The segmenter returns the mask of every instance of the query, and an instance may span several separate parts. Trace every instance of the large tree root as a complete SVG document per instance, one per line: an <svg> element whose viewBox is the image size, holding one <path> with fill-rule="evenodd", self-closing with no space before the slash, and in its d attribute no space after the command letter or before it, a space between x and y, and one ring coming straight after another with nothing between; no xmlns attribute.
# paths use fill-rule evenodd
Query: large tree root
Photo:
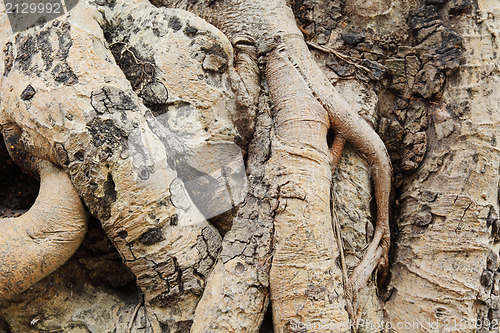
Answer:
<svg viewBox="0 0 500 333"><path fill-rule="evenodd" d="M352 303L354 311L359 315L361 305L358 301L359 290L365 286L375 268L380 265L383 270L387 269L388 261L389 237L389 199L391 188L392 169L388 153L381 139L369 125L355 112L350 109L346 102L333 88L312 57L302 36L292 35L287 35L283 44L285 54L287 54L291 65L298 70L307 86L328 113L332 128L337 134L333 144L332 163L338 163L339 155L344 140L350 143L365 156L371 167L371 174L373 178L377 208L377 221L373 237L360 264L356 267L349 280L351 294L345 296L348 302ZM356 319L357 315L351 314L351 319Z"/></svg>
<svg viewBox="0 0 500 333"><path fill-rule="evenodd" d="M64 264L76 251L84 237L86 232L86 214L79 196L66 173L49 162L30 157L28 161L30 169L38 174L41 182L39 195L31 209L20 217L1 219L2 229L0 236L0 301L10 299L28 288ZM9 152L13 155L18 145L19 133L16 129L9 125L2 129Z"/></svg>
<svg viewBox="0 0 500 333"><path fill-rule="evenodd" d="M134 2L120 14L101 17L98 11L82 2L70 14L43 26L25 31L13 38L3 54L13 63L0 79L2 93L1 118L21 126L30 152L65 167L90 212L101 220L104 229L137 279L137 283L144 293L149 327L156 331L184 332L190 328L195 309L220 248L221 237L200 211L203 207L211 218L210 208L220 209L211 191L202 188L198 193L190 193L185 189L199 181L221 179L222 170L214 176L211 152L188 145L202 141L200 147L234 144L235 131L228 115L234 107L234 98L228 88L227 61L232 60L230 44L220 31L194 15L183 11L159 9ZM37 72L22 66L25 43L35 39L45 46L65 56L53 58L52 67L66 69L63 83L50 69ZM45 68L40 47L33 51L31 64L39 69ZM28 85L35 92L28 101L18 100ZM47 105L59 105L49 113L40 109ZM229 169L235 165L223 164L225 176L230 177ZM191 194L200 194L201 198L195 206ZM176 164L182 164L177 173L172 169ZM172 125L166 117L177 117ZM120 3L113 3L115 9L119 11ZM130 10L132 15L125 15L125 10ZM69 43L58 43L62 38ZM144 104L151 106L149 111Z"/></svg>
<svg viewBox="0 0 500 333"><path fill-rule="evenodd" d="M271 162L274 167L274 176L279 188L277 209L275 219L275 243L270 278L271 296L275 328L280 332L292 331L302 325L310 325L327 320L336 325L347 321L343 298L334 296L342 287L342 275L335 262L338 251L332 228L330 210L330 188L331 176L326 138L329 127L329 120L321 105L304 83L299 72L291 64L284 45L279 44L267 54L266 76L274 109L274 119L275 131Z"/></svg>
<svg viewBox="0 0 500 333"><path fill-rule="evenodd" d="M231 229L224 239L222 252L216 265L208 280L203 296L196 310L192 332L258 332L269 301L269 271L271 263L273 225L271 208L272 204L267 192L269 188L269 180L265 172L266 160L269 153L269 135L271 122L268 108L262 107L257 120L254 138L249 148L249 155L248 168L250 189L244 204L240 209Z"/></svg>

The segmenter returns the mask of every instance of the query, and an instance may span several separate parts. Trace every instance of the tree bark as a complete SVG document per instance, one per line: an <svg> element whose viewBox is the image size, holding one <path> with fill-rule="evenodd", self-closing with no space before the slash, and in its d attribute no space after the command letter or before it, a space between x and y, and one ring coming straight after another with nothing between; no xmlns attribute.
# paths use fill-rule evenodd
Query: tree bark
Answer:
<svg viewBox="0 0 500 333"><path fill-rule="evenodd" d="M106 233L137 280L145 302L129 283L113 281L114 287L86 283L86 274L104 276L84 259L86 269L72 261L0 309L0 326L16 331L60 328L67 332L75 322L91 331L117 330L190 332L263 332L271 326L275 332L351 331L372 332L391 327L394 332L495 331L499 321L498 270L499 103L498 20L500 8L494 0L464 1L277 1L153 1L137 1L100 2L91 6L82 2L68 15L10 38L0 36L1 46L6 45L0 63L0 125L14 122L23 129L23 140L29 152L64 167L91 213L100 220ZM52 291L43 299L43 290L51 290L53 282L73 301L67 316L60 311L68 301L58 300ZM46 319L33 309L21 316L19 307L47 300ZM113 317L114 324L94 320L85 312ZM245 186L238 187L233 180L246 168ZM103 302L93 310L88 301L95 293ZM388 255L389 221L391 217L392 249ZM76 266L78 280L64 277ZM84 287L74 294L67 281ZM2 28L7 24L4 14L0 19ZM53 57L43 56L49 48Z"/></svg>
<svg viewBox="0 0 500 333"><path fill-rule="evenodd" d="M490 331L486 326L498 326L497 272L498 252L496 242L496 227L499 206L498 194L500 154L496 146L499 135L499 107L498 60L493 55L498 48L498 19L500 8L496 2L478 1L476 9L478 13L476 18L463 17L455 22L459 33L463 37L465 53L463 62L454 76L444 88L443 97L438 103L431 105L428 111L432 124L426 157L419 169L404 185L400 199L400 213L398 219L398 234L394 263L391 269L393 294L386 303L386 310L392 323L403 322L422 323L424 331L430 331L429 324L454 332ZM447 132L447 125L453 130Z"/></svg>

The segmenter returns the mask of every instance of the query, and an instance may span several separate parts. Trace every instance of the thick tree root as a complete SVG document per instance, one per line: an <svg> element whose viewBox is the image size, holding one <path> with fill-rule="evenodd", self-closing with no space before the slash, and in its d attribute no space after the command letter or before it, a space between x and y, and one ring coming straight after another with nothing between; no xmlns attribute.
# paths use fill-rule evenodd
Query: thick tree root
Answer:
<svg viewBox="0 0 500 333"><path fill-rule="evenodd" d="M377 209L377 221L373 238L361 262L355 269L350 279L353 286L353 292L357 293L367 282L375 268L380 264L384 267L388 265L389 233L389 201L392 179L392 171L390 159L384 144L374 130L355 112L350 109L346 102L333 88L321 71L308 50L302 36L289 36L285 44L292 63L302 74L304 80L328 113L330 118L332 128L344 139L355 147L358 151L364 155L371 167L371 175L373 179ZM340 145L342 139L338 139Z"/></svg>
<svg viewBox="0 0 500 333"><path fill-rule="evenodd" d="M191 324L195 308L202 294L205 282L219 252L221 238L216 229L208 223L200 210L217 206L208 191L198 191L208 199L197 201L205 205L198 209L186 189L190 174L194 181L188 184L224 178L212 175L210 155L193 149L186 152L179 143L190 142L189 137L216 137L218 142L232 143L233 127L227 116L233 102L224 79L228 74L211 69L226 69L224 61L230 60L230 44L218 30L191 14L177 10L162 10L139 4L130 9L132 22L124 22L120 29L107 24L119 21L106 22L98 11L81 1L77 9L49 24L22 32L11 40L7 56L14 64L0 79L2 98L0 121L16 123L22 128L27 150L46 160L54 161L65 167L89 211L100 220L107 235L117 248L125 263L137 278L137 285L143 290L149 325L156 331L186 332ZM66 68L65 77L72 81L62 85L50 70L42 70L44 60L39 56L45 47L65 56L51 58L53 68ZM41 70L35 74L21 65L24 40L39 40L45 46L34 48L30 54L32 65ZM183 158L186 182L173 171L174 162L170 163L175 157ZM167 128L166 116L184 120L183 115L189 115L189 123ZM19 99L28 86L36 92L27 103ZM154 111L164 115L161 123L143 104L154 105ZM177 142L164 140L168 128L176 133ZM127 32L132 36L129 40L120 40ZM185 153L175 155L172 146ZM46 109L46 105L60 105L55 109ZM60 44L58 36L69 42ZM191 58L195 54L208 60ZM119 10L119 4L114 2L111 6ZM177 30L179 25L190 29ZM151 24L157 24L158 29L152 29ZM216 114L218 122L211 121ZM126 21L130 18L122 12ZM48 39L40 36L56 36Z"/></svg>
<svg viewBox="0 0 500 333"><path fill-rule="evenodd" d="M270 128L269 109L261 108L256 124L254 139L250 145L248 167L250 189L244 204L238 211L238 216L234 219L232 228L225 236L220 257L209 278L202 298L197 307L191 332L246 332L251 333L258 332L269 302L269 270L271 265L273 224L271 208L272 204L267 192L270 185L265 172L266 158L269 153L269 134Z"/></svg>
<svg viewBox="0 0 500 333"><path fill-rule="evenodd" d="M349 142L366 157L371 167L377 206L377 221L373 238L361 262L356 268L347 282L346 295L351 320L358 318L362 306L358 298L359 290L365 286L375 268L379 265L385 269L388 262L387 258L389 245L389 198L391 186L391 164L388 154L382 141L371 127L356 113L351 111L343 98L336 92L318 67L308 50L302 36L296 35L285 35L272 53L280 54L280 62L269 62L267 68L281 66L281 69L272 69L287 72L294 86L303 85L305 90L309 90L328 114L330 125L337 134L331 153L332 163L337 164L345 141ZM273 103L278 107L284 104L292 106L301 103L296 96L290 94L286 96L278 94ZM298 79L293 79L292 68L302 80ZM278 85L275 88L270 84L271 89L284 89ZM304 93L301 99L308 94ZM271 96L275 92L271 91Z"/></svg>
<svg viewBox="0 0 500 333"><path fill-rule="evenodd" d="M10 299L30 287L65 263L76 251L84 237L86 232L86 214L79 196L66 173L49 162L30 157L28 162L33 171L39 175L41 182L39 195L31 209L20 217L1 219L2 229L0 236L0 301ZM3 133L10 152L16 148L19 137L16 129L10 126L4 126Z"/></svg>

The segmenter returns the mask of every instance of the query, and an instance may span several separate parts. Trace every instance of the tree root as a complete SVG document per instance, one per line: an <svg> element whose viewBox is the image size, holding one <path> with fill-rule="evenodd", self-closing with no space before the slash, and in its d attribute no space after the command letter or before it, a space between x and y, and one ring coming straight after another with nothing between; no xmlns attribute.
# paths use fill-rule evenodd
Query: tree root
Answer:
<svg viewBox="0 0 500 333"><path fill-rule="evenodd" d="M365 286L374 270L379 266L382 272L386 271L388 263L389 235L389 199L392 179L392 170L389 156L383 142L372 128L355 112L350 109L346 102L333 88L312 57L302 36L290 34L282 38L281 42L277 47L289 58L289 66L293 66L299 73L307 87L317 99L328 114L331 126L337 133L330 153L333 166L338 163L343 146L346 141L352 144L358 151L364 155L371 167L371 175L373 179L377 209L377 221L373 238L361 262L354 270L347 284L349 290L346 300L351 303L351 316L357 317L362 308L358 298L359 290Z"/></svg>
<svg viewBox="0 0 500 333"><path fill-rule="evenodd" d="M235 0L219 2L207 7L204 3L194 4L190 1L153 0L155 4L182 8L196 13L222 30L234 45L238 45L240 38L245 39L243 45L250 44L245 36L251 35L249 41L254 42L260 56L267 61L265 78L272 102L275 131L272 159L279 153L282 160L269 161L268 168L274 167L281 170L270 181L278 185L288 184L287 191L293 191L279 201L274 223L275 252L271 269L271 297L273 301L275 329L282 330L287 321L294 319L314 320L320 316L314 303L302 306L299 314L289 302L292 296L301 293L303 279L292 285L284 277L295 272L303 276L318 277L314 285L324 283L329 275L316 269L329 265L335 245L328 240L320 244L304 238L309 232L333 234L331 223L328 230L323 214L304 219L303 211L318 208L318 212L324 212L324 203L313 198L323 194L327 196L331 193L325 189L327 177L323 175L310 182L301 181L314 173L323 173L324 159L329 154L316 134L324 132L324 137L330 127L347 142L351 143L358 151L365 155L372 169L377 207L377 219L375 235L361 263L350 278L347 300L355 300L359 290L364 286L379 263L386 263L389 240L388 218L391 183L391 164L384 145L376 133L357 113L352 111L344 100L334 89L314 60L294 19L292 11L283 0L263 0L247 1ZM331 157L335 161L339 159L343 142L339 141L333 145L339 148ZM304 260L304 265L310 267L296 270L298 259ZM328 315L343 316L337 310L327 309ZM246 282L240 283L234 281L230 284L244 289ZM223 295L239 295L229 290L217 292ZM231 277L241 281L249 279L247 275ZM279 301L289 312L279 311ZM200 326L209 327L211 318L203 317L209 320ZM301 189L306 189L305 199L300 195ZM296 171L306 169L306 175ZM209 281L206 292L211 290ZM295 168L291 163L300 163ZM309 191L308 186L317 188ZM301 300L293 300L295 305ZM287 274L284 269L291 269Z"/></svg>
<svg viewBox="0 0 500 333"><path fill-rule="evenodd" d="M79 196L66 173L49 162L32 157L28 159L29 168L38 174L41 180L40 191L36 201L29 211L17 218L1 218L2 230L0 237L0 301L10 299L28 288L64 264L76 251L84 237L86 232L86 214ZM2 130L10 153L18 160L19 156L14 150L19 147L19 130L10 125L5 125Z"/></svg>
<svg viewBox="0 0 500 333"><path fill-rule="evenodd" d="M280 167L284 170L298 170L289 163L295 162L300 163L318 162L316 170L309 169L309 172L322 172L320 160L316 153L304 156L305 151L309 152L315 149L323 153L323 148L313 132L333 129L337 135L333 151L329 154L334 165L338 161L345 141L351 143L357 151L364 155L371 167L377 207L377 221L373 239L368 248L364 257L346 284L346 299L352 306L351 314L359 313L361 307L357 296L360 290L366 284L374 269L386 267L389 243L389 198L392 179L391 163L384 144L374 130L355 112L351 110L344 99L334 89L313 58L302 35L296 25L292 12L285 2L280 0L228 1L223 4L217 3L212 9L202 8L180 1L173 4L165 0L160 3L178 6L185 5L187 10L194 10L210 22L221 28L233 43L237 43L239 37L250 32L260 54L268 63L265 76L273 106L274 123L277 134L273 141L287 145L287 151L282 151L284 155L302 153L302 161L284 161ZM286 240L297 237L288 233L304 231L295 229L287 223L303 223L299 220L293 220L300 209L290 209L291 199L286 199L286 212L279 222L275 220L275 250L271 274L271 295L273 302L276 329L281 330L286 321L297 317L298 313L292 312L285 314L276 307L275 297L288 298L301 292L301 288L295 283L292 288L277 288L273 293L273 285L286 282L279 279L273 281L273 267L275 267L277 254L294 262L293 251L305 251L301 257L308 256L312 260L321 254L307 252L310 240L300 239L306 242L278 250L276 246L280 238ZM300 320L315 320L316 312L314 305L301 307ZM325 226L319 225L316 217L307 219L309 232L321 232ZM302 186L322 187L324 178L318 178L314 184L298 183ZM283 261L279 263L291 268L298 263L287 263ZM287 175L291 180L305 175ZM310 191L308 199L321 191ZM354 62L340 54L335 54L347 61ZM282 230L280 223L288 224ZM300 169L307 169L306 165L300 165ZM308 209L314 206L308 201ZM297 129L302 124L302 133ZM284 267L274 269L275 273ZM285 293L282 295L272 295L275 293ZM329 247L330 243L321 245ZM281 278L286 273L280 273Z"/></svg>
<svg viewBox="0 0 500 333"><path fill-rule="evenodd" d="M346 143L346 141L342 136L341 134L336 134L333 141L331 148L330 146L331 161L332 169L332 173L334 172L340 160L342 152Z"/></svg>
<svg viewBox="0 0 500 333"><path fill-rule="evenodd" d="M359 291L367 282L372 273L378 265L382 273L383 278L387 272L388 263L389 238L388 211L388 190L390 193L390 182L388 189L385 182L383 189L378 188L378 193L384 192L382 198L377 200L378 215L377 224L374 236L361 262L355 269L350 278L347 277L347 272L345 267L345 263L339 222L334 210L332 208L332 218L335 228L337 240L340 251L343 275L344 291L347 304L346 309L352 322L357 323L362 309L359 298ZM346 142L342 134L337 133L334 138L330 151L331 156L332 172L334 172L340 160L342 152ZM384 160L379 161L375 161L382 169L386 176L391 172L390 161ZM379 184L386 180L378 181ZM375 173L374 177L380 176ZM383 211L387 208L387 212Z"/></svg>
<svg viewBox="0 0 500 333"><path fill-rule="evenodd" d="M344 296L346 300L346 310L352 323L358 323L361 315L362 307L361 301L359 297L359 290L364 286L360 283L366 283L374 268L370 266L361 266L361 264L356 267L355 272L360 272L356 275L348 276L345 260L343 244L341 233L340 224L336 215L333 202L335 202L334 192L332 190L332 218L336 238L339 249L342 271L342 275L344 292ZM346 142L342 135L336 133L330 150L332 165L332 173L336 170L344 147ZM375 266L381 261L383 253L382 246L376 248L376 253L371 255L371 259L366 262L375 263ZM357 333L357 325L352 325L351 329L353 333ZM381 263L381 267L387 267L385 263ZM370 253L367 250L365 257ZM369 248L373 241L368 246Z"/></svg>
<svg viewBox="0 0 500 333"><path fill-rule="evenodd" d="M238 211L238 216L234 219L232 228L224 237L222 251L216 264L208 279L203 296L197 307L191 332L244 332L253 333L258 332L269 302L269 271L271 263L273 223L270 210L271 204L266 192L270 186L264 170L266 165L264 160L268 154L270 122L268 110L261 110L256 123L254 138L249 148L248 170L250 183L249 190L245 203Z"/></svg>

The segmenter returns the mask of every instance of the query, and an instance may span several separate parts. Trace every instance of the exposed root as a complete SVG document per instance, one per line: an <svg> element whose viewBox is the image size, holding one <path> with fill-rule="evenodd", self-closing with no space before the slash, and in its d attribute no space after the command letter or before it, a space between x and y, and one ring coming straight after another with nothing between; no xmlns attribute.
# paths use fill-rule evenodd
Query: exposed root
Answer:
<svg viewBox="0 0 500 333"><path fill-rule="evenodd" d="M342 273L342 279L343 283L344 295L346 299L346 310L352 322L357 322L357 318L355 309L353 305L352 296L352 286L349 279L346 265L344 251L339 222L334 210L332 208L332 218L334 223L334 227L335 235L339 249Z"/></svg>
<svg viewBox="0 0 500 333"><path fill-rule="evenodd" d="M196 309L191 332L245 332L252 333L259 332L269 301L269 271L271 262L273 223L269 200L265 195L266 191L269 187L267 177L265 173L265 159L268 154L268 144L270 125L269 110L265 107L260 109L255 128L255 135L249 147L249 156L248 165L250 184L250 190L245 203L238 211L238 215L233 221L233 227L224 237L223 248L218 260L207 281L203 296ZM245 245L246 250L242 250L241 245Z"/></svg>
<svg viewBox="0 0 500 333"><path fill-rule="evenodd" d="M379 265L386 267L387 263L382 263L384 252L383 245L377 246L375 252L367 252L362 262L356 268L351 277L348 276L347 269L345 262L345 257L340 225L334 207L334 203L331 209L335 235L339 249L342 272L343 287L344 291L344 296L346 300L346 308L350 321L355 324L350 327L353 333L357 333L357 328L356 324L361 316L362 306L359 293L359 290L365 285L376 266ZM346 142L340 134L336 134L330 150L331 158L332 172L334 172L340 160L342 152ZM379 245L381 241L376 241L374 236L374 240L366 248L374 247L374 244ZM335 202L335 196L332 189L332 202Z"/></svg>
<svg viewBox="0 0 500 333"><path fill-rule="evenodd" d="M344 54L340 52L330 48L322 46L312 42L309 41L305 43L314 48L322 51L328 53L335 55L338 58L355 67L368 73L372 71L368 68L356 62L356 61L360 61L362 59L355 58Z"/></svg>
<svg viewBox="0 0 500 333"><path fill-rule="evenodd" d="M335 194L332 186L331 203L331 212L335 235L339 250L342 273L342 279L344 292L344 296L346 300L346 308L345 308L352 323L358 323L358 311L359 307L357 293L353 292L352 284L348 275L341 232L340 224L334 206L335 198ZM336 170L341 157L342 152L346 142L344 138L339 134L335 134L334 140L330 149L332 173ZM356 326L353 324L352 329L353 333L357 332Z"/></svg>
<svg viewBox="0 0 500 333"><path fill-rule="evenodd" d="M373 179L377 209L377 221L373 238L361 262L355 269L350 278L349 284L352 288L351 302L357 303L359 290L365 286L375 269L379 266L382 272L386 271L388 263L388 254L390 238L389 233L389 201L392 179L392 169L390 159L384 144L380 138L370 125L356 113L352 111L341 95L337 93L312 57L302 36L296 35L287 35L283 45L284 50L295 68L299 71L303 79L328 114L331 126L337 132L331 154L332 162L336 165L340 157L340 153L344 140L352 144L360 153L364 155L371 167L371 175ZM361 307L357 305L354 311L359 312Z"/></svg>
<svg viewBox="0 0 500 333"><path fill-rule="evenodd" d="M127 330L128 333L132 333L132 329L136 318L139 310L142 305L144 305L144 299L142 299L142 301L138 303L135 307L131 317L130 320Z"/></svg>
<svg viewBox="0 0 500 333"><path fill-rule="evenodd" d="M332 169L332 173L334 172L340 160L343 149L346 143L346 141L342 136L341 134L336 134L333 141L332 145L330 149L331 159Z"/></svg>
<svg viewBox="0 0 500 333"><path fill-rule="evenodd" d="M344 127L344 129L337 128L340 134L336 135L335 140L341 141L337 138L343 134L347 136L356 132L359 136L350 142L365 155L372 168L372 175L374 179L375 189L375 193L377 204L377 223L374 236L361 263L356 268L351 277L353 288L356 293L364 286L377 266L380 266L381 271L386 272L388 265L388 254L390 238L389 231L389 199L391 184L391 174L392 172L390 160L385 147L378 136L374 132L357 114L351 113L347 108L346 104L338 94L330 95L339 100L333 101L330 96L319 95L319 99L329 112L334 127ZM369 73L368 69L354 62L344 55L332 49L308 42L308 45L325 52L331 53L343 60ZM332 163L337 164L340 157L338 147L334 155L332 146ZM346 120L338 116L343 114L348 116ZM364 135L360 135L362 129L367 130ZM357 130L351 126L353 124L358 125ZM360 139L366 139L364 144Z"/></svg>
<svg viewBox="0 0 500 333"><path fill-rule="evenodd" d="M39 194L34 204L29 211L19 217L1 219L2 229L0 236L0 301L10 299L28 288L61 266L74 254L86 234L86 214L79 196L66 173L49 162L30 157L29 162L31 168L39 174L41 182ZM19 142L19 130L12 126L4 126L3 131L6 143L13 142ZM13 146L8 144L8 149L12 150Z"/></svg>

